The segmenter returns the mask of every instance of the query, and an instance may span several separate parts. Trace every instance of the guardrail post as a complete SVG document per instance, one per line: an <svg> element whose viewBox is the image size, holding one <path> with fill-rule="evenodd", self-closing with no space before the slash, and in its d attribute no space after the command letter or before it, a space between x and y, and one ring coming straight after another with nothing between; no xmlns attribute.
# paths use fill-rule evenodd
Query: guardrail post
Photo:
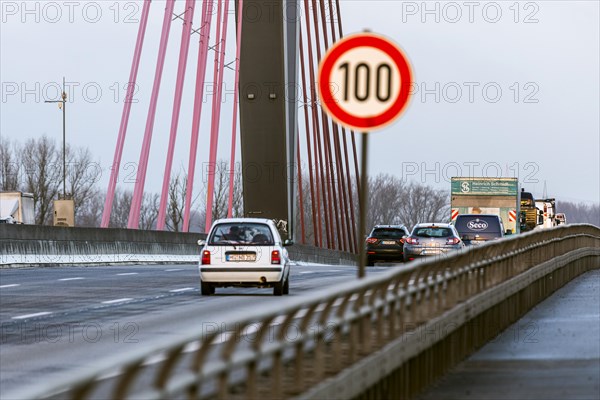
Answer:
<svg viewBox="0 0 600 400"><path fill-rule="evenodd" d="M123 399L128 397L127 394L128 393L130 384L134 381L137 375L140 371L142 362L138 361L134 363L129 365L125 369L125 373L120 377L113 393L113 399Z"/></svg>

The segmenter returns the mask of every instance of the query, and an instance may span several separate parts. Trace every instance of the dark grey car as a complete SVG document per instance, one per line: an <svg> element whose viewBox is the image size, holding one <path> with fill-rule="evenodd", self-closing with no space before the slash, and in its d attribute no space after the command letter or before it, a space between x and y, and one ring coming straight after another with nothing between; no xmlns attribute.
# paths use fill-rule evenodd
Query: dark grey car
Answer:
<svg viewBox="0 0 600 400"><path fill-rule="evenodd" d="M407 228L403 225L378 225L373 228L366 240L367 265L372 266L376 262L403 262L403 249L404 239L408 236L409 232Z"/></svg>
<svg viewBox="0 0 600 400"><path fill-rule="evenodd" d="M453 250L459 250L465 246L453 225L442 223L420 223L415 226L410 236L405 240L404 247L404 260L409 261L420 257L441 255Z"/></svg>

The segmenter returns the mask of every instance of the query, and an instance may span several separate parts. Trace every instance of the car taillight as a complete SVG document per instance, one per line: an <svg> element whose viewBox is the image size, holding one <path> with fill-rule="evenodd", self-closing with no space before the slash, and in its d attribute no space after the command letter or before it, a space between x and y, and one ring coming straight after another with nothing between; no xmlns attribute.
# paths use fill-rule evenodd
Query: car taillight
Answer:
<svg viewBox="0 0 600 400"><path fill-rule="evenodd" d="M401 239L399 239L398 242L400 244L404 244L405 243L405 239L403 238Z"/></svg>
<svg viewBox="0 0 600 400"><path fill-rule="evenodd" d="M201 262L202 265L207 265L211 264L211 255L210 251L206 250L205 249L202 253Z"/></svg>
<svg viewBox="0 0 600 400"><path fill-rule="evenodd" d="M417 238L413 238L410 237L406 238L406 243L413 245L417 245L419 243Z"/></svg>
<svg viewBox="0 0 600 400"><path fill-rule="evenodd" d="M376 238L370 237L366 239L366 243L371 244L373 244L377 242L379 240Z"/></svg>
<svg viewBox="0 0 600 400"><path fill-rule="evenodd" d="M281 259L280 252L277 250L273 250L271 254L271 264L281 264Z"/></svg>
<svg viewBox="0 0 600 400"><path fill-rule="evenodd" d="M448 239L446 244L451 245L455 245L459 243L460 243L460 239L456 238L450 238Z"/></svg>

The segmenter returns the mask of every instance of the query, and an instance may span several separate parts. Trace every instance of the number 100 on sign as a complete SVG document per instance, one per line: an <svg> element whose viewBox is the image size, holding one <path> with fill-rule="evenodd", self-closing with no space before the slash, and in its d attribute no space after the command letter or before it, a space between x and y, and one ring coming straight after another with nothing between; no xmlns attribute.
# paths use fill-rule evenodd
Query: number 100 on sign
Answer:
<svg viewBox="0 0 600 400"><path fill-rule="evenodd" d="M320 66L319 89L322 104L331 117L343 125L360 130L368 130L380 128L390 123L402 113L408 103L412 74L409 64L402 51L394 43L383 37L371 34L357 34L345 38L335 44L324 57Z"/></svg>

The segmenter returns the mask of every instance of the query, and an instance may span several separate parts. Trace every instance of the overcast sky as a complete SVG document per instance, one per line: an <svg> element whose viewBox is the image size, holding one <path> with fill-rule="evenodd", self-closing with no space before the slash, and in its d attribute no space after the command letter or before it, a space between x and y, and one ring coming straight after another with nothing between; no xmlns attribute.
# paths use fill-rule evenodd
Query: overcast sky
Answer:
<svg viewBox="0 0 600 400"><path fill-rule="evenodd" d="M449 177L459 175L518 176L525 187L540 197L546 181L548 196L575 201L598 202L600 196L599 1L453 2L351 1L341 1L343 26L347 34L368 28L391 38L403 47L413 66L417 90L407 111L397 123L371 135L370 154L370 174L385 172L409 179L415 179L449 191ZM0 135L18 141L45 134L58 140L62 139L61 112L43 100L58 97L57 84L65 75L73 93L68 109L67 141L73 145L90 147L103 172L100 185L106 188L122 111L123 88L128 78L142 4L134 1L61 2L1 1L0 78L2 85ZM164 3L153 1L139 79L138 103L133 106L122 164L123 179L132 174L138 161L154 71ZM173 22L155 126L146 190L159 192L170 123L182 24ZM187 167L196 59L198 43L195 35L190 53L174 170ZM233 71L226 71L227 90L222 115L219 158L228 158L231 129ZM206 97L200 141L199 163L207 162L210 96ZM234 60L233 39L227 49L226 62ZM183 12L184 0L176 2L176 12ZM229 39L234 37L234 22L230 20ZM194 26L198 26L199 6Z"/></svg>

